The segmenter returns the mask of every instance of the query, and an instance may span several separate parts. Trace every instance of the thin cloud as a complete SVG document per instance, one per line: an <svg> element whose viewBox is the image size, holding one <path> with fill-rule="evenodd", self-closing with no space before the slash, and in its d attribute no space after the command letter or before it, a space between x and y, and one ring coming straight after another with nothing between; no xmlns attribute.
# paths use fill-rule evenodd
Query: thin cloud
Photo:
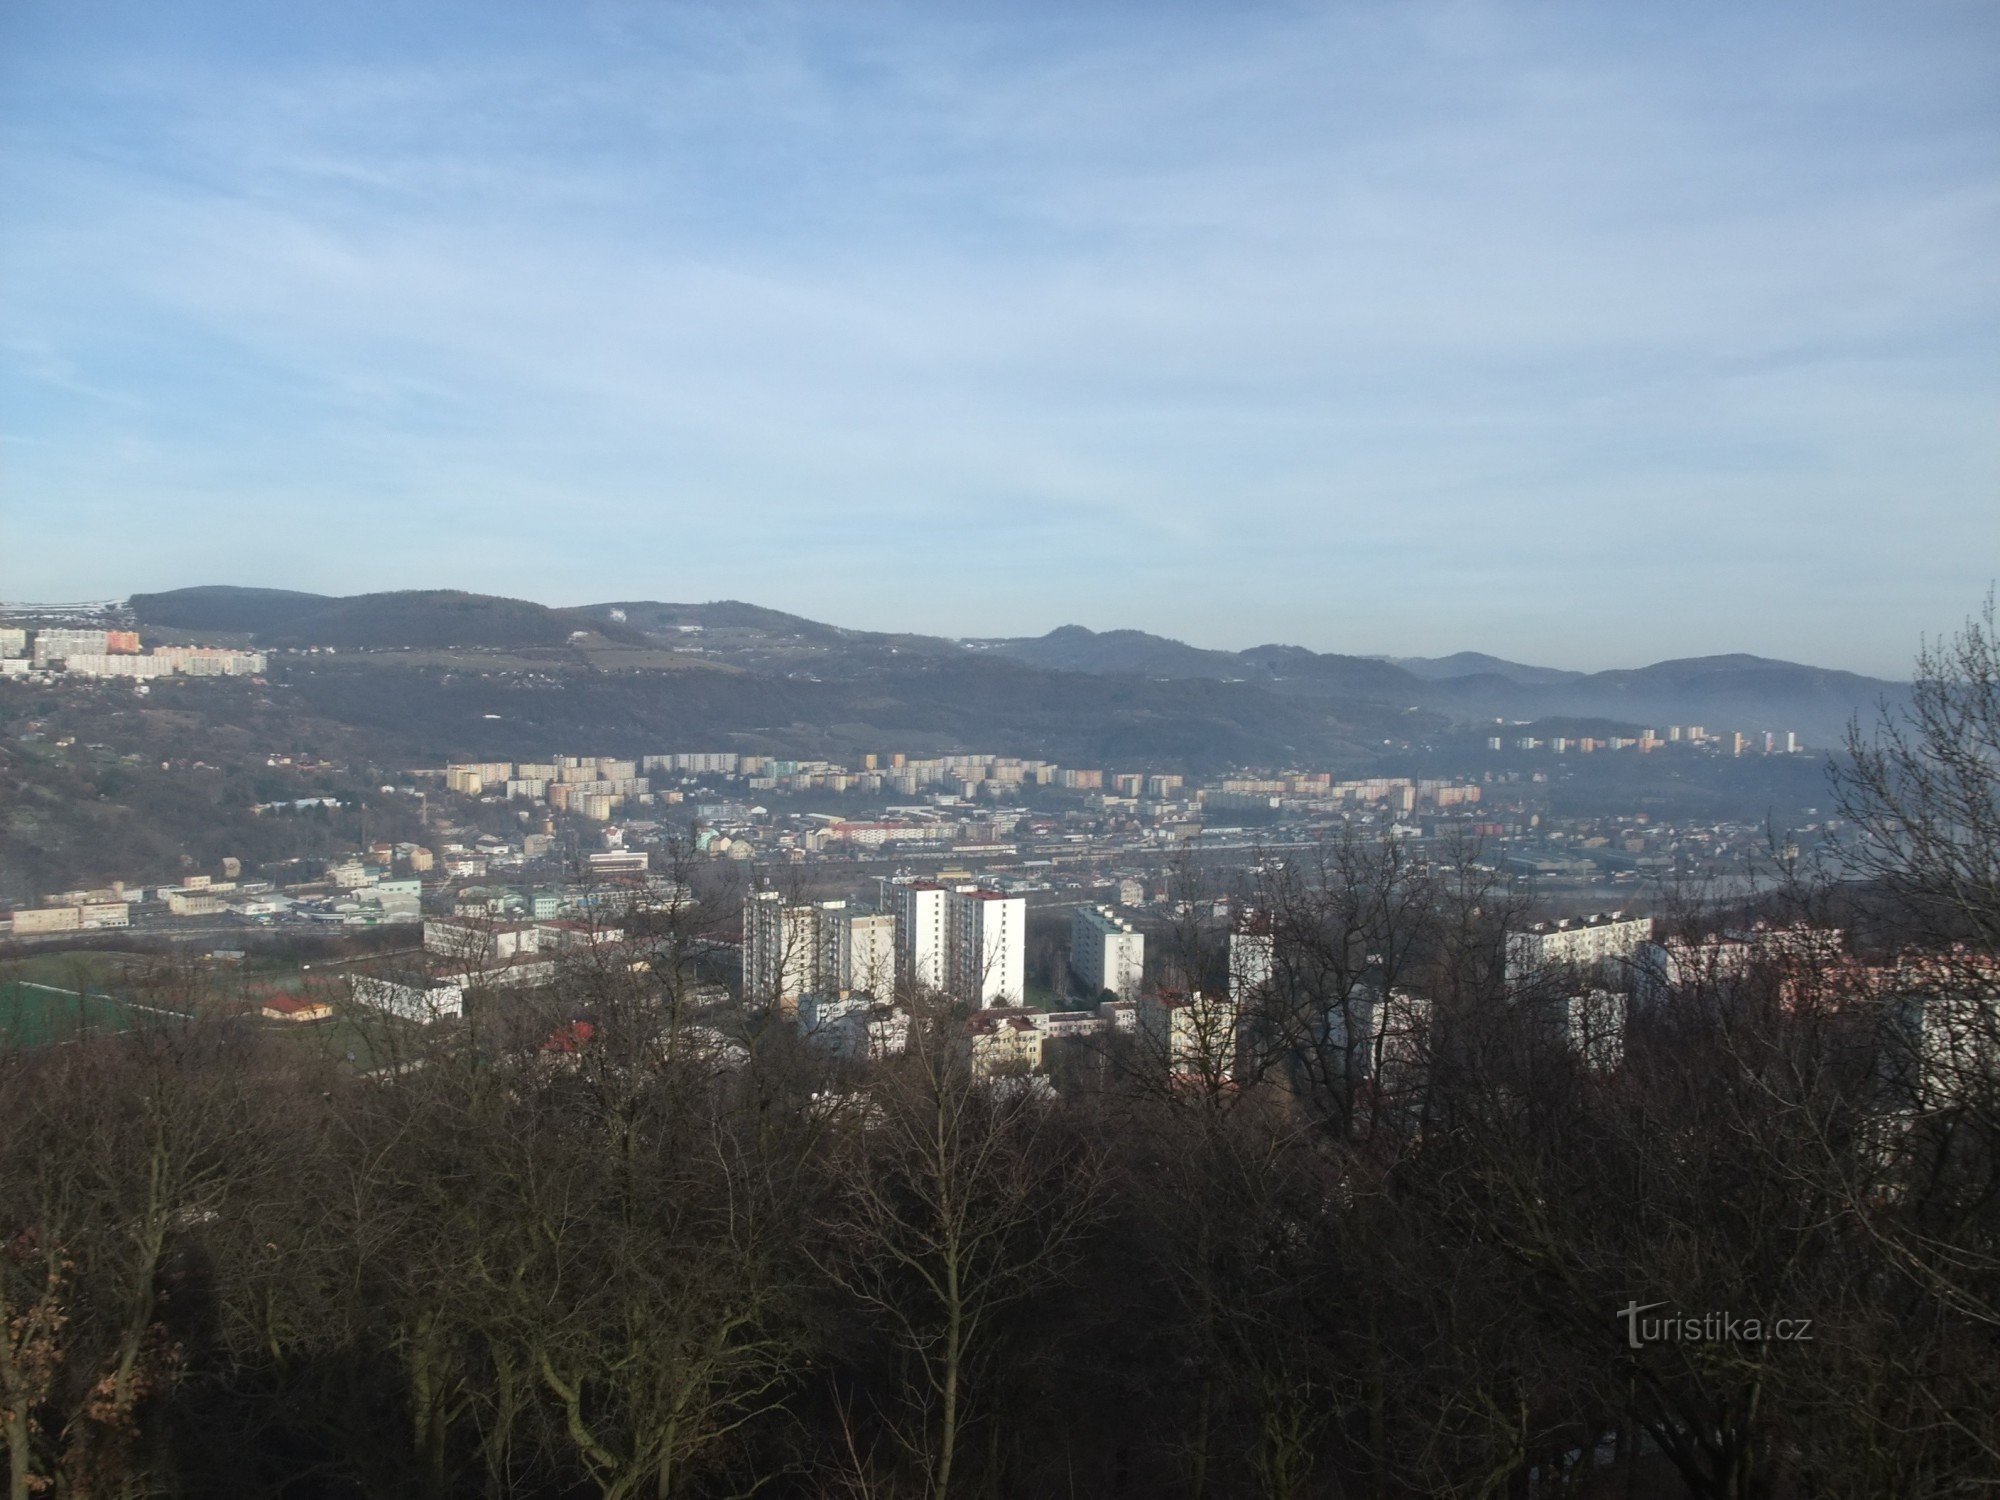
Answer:
<svg viewBox="0 0 2000 1500"><path fill-rule="evenodd" d="M1991 17L1946 7L1888 16L1689 8L1675 27L1583 9L1297 7L951 16L921 10L756 6L597 7L578 20L524 5L460 12L463 47L437 47L440 22L376 13L381 36L196 27L192 43L140 26L122 56L50 21L20 64L0 188L30 209L0 227L14 360L0 410L26 506L14 532L45 558L48 592L84 594L172 583L190 555L250 583L301 581L255 518L274 506L336 513L313 583L346 589L418 581L428 548L455 548L461 580L548 597L648 593L647 548L668 549L702 587L858 623L973 632L1134 623L1221 644L1276 638L1331 648L1437 652L1466 645L1586 666L1674 653L1722 616L1737 645L1892 669L1943 600L1977 597L1992 557L1948 539L1992 535L2000 205ZM69 504L121 522L85 557L37 518ZM1868 561L1903 573L1852 609L1820 583Z"/></svg>

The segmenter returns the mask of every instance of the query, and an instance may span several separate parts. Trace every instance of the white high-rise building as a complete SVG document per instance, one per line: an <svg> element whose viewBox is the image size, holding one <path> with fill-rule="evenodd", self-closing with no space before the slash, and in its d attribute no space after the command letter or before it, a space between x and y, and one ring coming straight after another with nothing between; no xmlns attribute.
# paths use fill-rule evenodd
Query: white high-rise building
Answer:
<svg viewBox="0 0 2000 1500"><path fill-rule="evenodd" d="M927 882L899 887L896 929L899 969L914 985L943 992L977 1006L1020 1005L1025 986L1025 900L969 885L953 887Z"/></svg>
<svg viewBox="0 0 2000 1500"><path fill-rule="evenodd" d="M1022 1005L1025 987L1025 898L982 890L952 892L951 905L953 994L978 1008Z"/></svg>
<svg viewBox="0 0 2000 1500"><path fill-rule="evenodd" d="M902 886L898 892L897 939L902 969L912 984L928 990L944 990L951 981L950 955L951 939L950 901L955 892L950 888L933 882Z"/></svg>
<svg viewBox="0 0 2000 1500"><path fill-rule="evenodd" d="M1326 1007L1318 1043L1350 1088L1372 1079L1390 1094L1399 1094L1420 1083L1432 1053L1432 1004L1427 998L1402 989L1383 990L1376 982L1362 981L1353 985L1345 997Z"/></svg>
<svg viewBox="0 0 2000 1500"><path fill-rule="evenodd" d="M1592 1069L1601 1070L1616 1067L1622 1059L1629 1004L1627 995L1622 992L1595 988L1565 998L1564 1035L1568 1046Z"/></svg>
<svg viewBox="0 0 2000 1500"><path fill-rule="evenodd" d="M1141 982L1144 965L1144 936L1127 921L1105 906L1078 907L1073 914L1070 962L1072 970L1093 997L1107 989L1123 1000L1134 999Z"/></svg>
<svg viewBox="0 0 2000 1500"><path fill-rule="evenodd" d="M895 995L897 966L895 919L890 914L848 913L840 926L840 988L847 991L866 992L885 1002Z"/></svg>
<svg viewBox="0 0 2000 1500"><path fill-rule="evenodd" d="M1195 992L1162 992L1143 995L1137 1003L1137 1029L1143 1044L1173 1073L1221 1081L1235 1077L1238 1059L1239 1021L1237 1006L1226 997Z"/></svg>
<svg viewBox="0 0 2000 1500"><path fill-rule="evenodd" d="M753 892L744 900L742 984L745 1001L791 1010L803 994L819 992L837 972L839 948L835 915L844 910L844 903L788 904L779 892Z"/></svg>
<svg viewBox="0 0 2000 1500"><path fill-rule="evenodd" d="M1270 981L1274 963L1274 941L1269 917L1261 913L1245 914L1231 932L1229 946L1229 998L1232 1004L1242 1004Z"/></svg>
<svg viewBox="0 0 2000 1500"><path fill-rule="evenodd" d="M862 990L886 1000L894 995L896 982L895 921L889 916L849 909L843 900L788 905L778 892L751 893L744 905L743 983L745 999L791 1009L803 995L832 996Z"/></svg>

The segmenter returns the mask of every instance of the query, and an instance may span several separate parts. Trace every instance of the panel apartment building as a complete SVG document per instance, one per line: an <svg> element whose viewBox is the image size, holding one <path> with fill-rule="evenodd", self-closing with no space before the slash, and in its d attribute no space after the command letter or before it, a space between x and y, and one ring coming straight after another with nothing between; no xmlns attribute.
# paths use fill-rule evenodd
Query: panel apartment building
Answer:
<svg viewBox="0 0 2000 1500"><path fill-rule="evenodd" d="M830 996L844 992L865 991L886 1000L895 994L897 960L893 917L855 910L838 900L789 905L780 893L767 891L749 894L744 904L742 978L745 999L791 1011L805 995Z"/></svg>
<svg viewBox="0 0 2000 1500"><path fill-rule="evenodd" d="M932 883L919 883L898 888L897 936L900 961L914 984L943 991L978 1008L1019 1005L1025 992L1026 899L968 885L953 887Z"/></svg>
<svg viewBox="0 0 2000 1500"><path fill-rule="evenodd" d="M1653 933L1652 917L1628 917L1621 911L1535 924L1527 929L1506 934L1506 974L1511 981L1525 980L1550 971L1567 970L1618 978L1639 956L1641 949L1650 944Z"/></svg>
<svg viewBox="0 0 2000 1500"><path fill-rule="evenodd" d="M1072 920L1070 968L1091 996L1109 990L1122 1000L1134 1000L1143 976L1145 939L1130 922L1103 906L1077 907Z"/></svg>

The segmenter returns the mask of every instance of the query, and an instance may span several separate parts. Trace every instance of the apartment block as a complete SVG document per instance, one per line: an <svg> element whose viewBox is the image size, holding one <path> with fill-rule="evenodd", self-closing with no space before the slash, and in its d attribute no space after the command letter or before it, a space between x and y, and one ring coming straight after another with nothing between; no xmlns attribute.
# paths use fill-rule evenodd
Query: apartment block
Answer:
<svg viewBox="0 0 2000 1500"><path fill-rule="evenodd" d="M1019 1005L1025 994L1026 899L983 890L952 893L952 992L958 997L978 1007Z"/></svg>
<svg viewBox="0 0 2000 1500"><path fill-rule="evenodd" d="M1621 968L1635 961L1654 933L1651 917L1628 917L1621 911L1542 923L1506 935L1506 969L1509 979L1522 980L1550 970L1565 969L1600 971Z"/></svg>
<svg viewBox="0 0 2000 1500"><path fill-rule="evenodd" d="M897 938L901 968L912 984L932 991L946 988L950 979L950 942L951 932L949 903L954 892L950 887L934 883L918 883L898 888Z"/></svg>
<svg viewBox="0 0 2000 1500"><path fill-rule="evenodd" d="M1025 899L971 886L924 882L899 887L896 928L900 969L914 984L946 992L977 1007L1019 1003L1025 991Z"/></svg>
<svg viewBox="0 0 2000 1500"><path fill-rule="evenodd" d="M896 982L895 918L851 909L842 900L789 904L779 892L752 892L744 904L742 979L745 998L790 1012L804 996L828 997L851 992L866 992L887 1000L894 993Z"/></svg>
<svg viewBox="0 0 2000 1500"><path fill-rule="evenodd" d="M1108 990L1121 999L1133 999L1143 977L1145 939L1130 922L1103 906L1078 907L1072 917L1070 969L1092 996Z"/></svg>
<svg viewBox="0 0 2000 1500"><path fill-rule="evenodd" d="M1038 1013L1014 1007L992 1007L976 1011L965 1023L963 1051L974 1078L1002 1076L1038 1071L1042 1065L1045 1037Z"/></svg>
<svg viewBox="0 0 2000 1500"><path fill-rule="evenodd" d="M1231 932L1229 942L1229 997L1232 1003L1240 1005L1263 989L1270 981L1274 970L1275 948L1272 924L1267 914L1252 912L1239 919Z"/></svg>

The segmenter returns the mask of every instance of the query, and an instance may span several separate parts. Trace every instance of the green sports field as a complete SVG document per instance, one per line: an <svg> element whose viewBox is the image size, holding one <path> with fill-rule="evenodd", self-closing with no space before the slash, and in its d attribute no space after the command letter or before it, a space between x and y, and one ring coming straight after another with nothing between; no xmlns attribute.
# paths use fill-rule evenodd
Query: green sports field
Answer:
<svg viewBox="0 0 2000 1500"><path fill-rule="evenodd" d="M164 1013L135 1007L111 996L16 979L0 984L0 1046L33 1047L74 1040L84 1036L126 1031L141 1025L173 1019Z"/></svg>
<svg viewBox="0 0 2000 1500"><path fill-rule="evenodd" d="M55 952L28 954L14 953L0 960L0 987L12 981L29 981L72 992L79 988L96 991L115 990L127 976L145 969L147 961L143 956L127 952L108 950L67 950Z"/></svg>

